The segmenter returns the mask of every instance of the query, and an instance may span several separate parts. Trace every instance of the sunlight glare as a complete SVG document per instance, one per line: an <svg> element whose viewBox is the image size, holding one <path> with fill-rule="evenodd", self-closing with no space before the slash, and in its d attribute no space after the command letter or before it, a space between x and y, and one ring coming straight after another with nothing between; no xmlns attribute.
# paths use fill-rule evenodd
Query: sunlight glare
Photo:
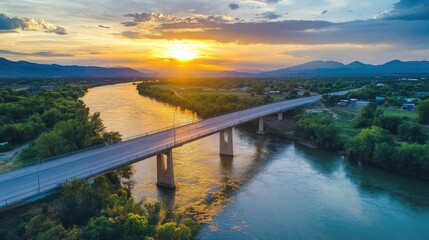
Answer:
<svg viewBox="0 0 429 240"><path fill-rule="evenodd" d="M187 61L192 60L198 57L196 52L194 50L190 49L188 49L182 46L183 47L174 47L169 50L167 54L169 58L174 58L180 61Z"/></svg>

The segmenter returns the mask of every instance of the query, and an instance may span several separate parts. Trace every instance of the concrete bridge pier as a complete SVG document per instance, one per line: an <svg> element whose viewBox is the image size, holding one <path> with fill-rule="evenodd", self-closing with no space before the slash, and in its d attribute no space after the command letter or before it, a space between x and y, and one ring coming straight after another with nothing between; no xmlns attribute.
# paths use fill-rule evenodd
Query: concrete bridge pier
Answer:
<svg viewBox="0 0 429 240"><path fill-rule="evenodd" d="M163 153L157 155L157 185L160 187L171 188L175 188L174 174L173 163L172 153L172 149L169 150Z"/></svg>
<svg viewBox="0 0 429 240"><path fill-rule="evenodd" d="M223 156L233 156L233 141L232 128L228 128L220 132L220 155Z"/></svg>
<svg viewBox="0 0 429 240"><path fill-rule="evenodd" d="M262 135L266 134L265 133L264 126L263 117L260 117L259 120L259 124L257 134Z"/></svg>
<svg viewBox="0 0 429 240"><path fill-rule="evenodd" d="M281 120L283 120L283 112L279 112L281 113L278 113L277 119L280 121Z"/></svg>

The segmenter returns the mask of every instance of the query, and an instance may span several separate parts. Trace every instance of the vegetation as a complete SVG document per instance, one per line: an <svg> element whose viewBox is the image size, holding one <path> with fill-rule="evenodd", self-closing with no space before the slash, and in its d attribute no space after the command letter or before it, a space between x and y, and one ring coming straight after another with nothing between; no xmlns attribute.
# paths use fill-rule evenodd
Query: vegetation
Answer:
<svg viewBox="0 0 429 240"><path fill-rule="evenodd" d="M419 123L425 124L429 124L429 99L428 99L419 103L417 107L418 112L419 116Z"/></svg>
<svg viewBox="0 0 429 240"><path fill-rule="evenodd" d="M51 157L88 147L114 143L120 141L121 137L119 133L115 132L106 132L98 112L90 115L89 110L79 98L82 97L86 90L84 86L70 85L51 90L42 90L32 95L26 90L13 91L11 90L0 90L0 119L1 123L0 130L0 142L8 142L8 145L14 147L22 143L31 142L30 146L22 151L17 161L13 162L12 165L17 165Z"/></svg>
<svg viewBox="0 0 429 240"><path fill-rule="evenodd" d="M197 233L199 228L198 224L189 218L165 214L169 210L158 203L135 202L128 194L126 190L122 187L121 182L130 180L121 178L117 171L95 179L92 184L86 181L77 179L64 185L61 190L59 197L51 201L43 203L35 203L23 209L16 209L11 212L0 215L0 239L86 239L112 239L116 240L127 239L164 239L181 240L192 239ZM132 176L130 167L120 170L124 172L128 172L127 176Z"/></svg>
<svg viewBox="0 0 429 240"><path fill-rule="evenodd" d="M336 125L332 116L326 113L316 114L318 113L306 113L298 116L295 120L295 134L310 140L316 143L320 147L325 149L329 149L333 150L341 148L342 144L339 133L340 129L339 126Z"/></svg>
<svg viewBox="0 0 429 240"><path fill-rule="evenodd" d="M356 98L371 101L368 105L359 109L333 107L334 111L339 116L339 120L334 121L338 130L340 138L340 143L344 143L343 148L348 159L365 162L384 169L419 178L429 180L429 147L426 136L423 130L423 126L415 122L425 123L429 116L429 100L420 100L428 97L423 95L417 97L416 92L429 90L429 81L421 80L416 83L403 82L397 81L386 81L381 85L372 84L358 91L350 93L344 96L323 95L324 103L331 106L343 99ZM322 127L327 116L325 112L314 116L306 114L296 117L296 132L302 136L316 143L320 141L316 133L317 129ZM417 114L413 112L395 109L405 103L405 97L409 97L408 101L413 100L417 105ZM338 145L338 137L324 137L329 143L320 146ZM379 102L375 101L375 96L383 96L386 100ZM349 123L354 120L354 125Z"/></svg>
<svg viewBox="0 0 429 240"><path fill-rule="evenodd" d="M158 87L151 86L148 84L142 83L137 86L139 94L147 96L165 102L172 104L178 105L184 108L192 110L198 113L201 117L206 117L219 114L236 110L250 107L258 104L259 102L257 100L249 98L247 99L241 99L237 96L233 95L219 94L194 94L189 96L185 98L177 96L172 90L165 90Z"/></svg>
<svg viewBox="0 0 429 240"><path fill-rule="evenodd" d="M198 224L188 218L175 216L170 209L163 207L158 203L151 204L143 202L135 202L130 195L135 182L132 178L132 170L129 166L98 178L93 183L78 179L64 184L59 195L46 202L32 204L0 215L0 239L134 239L192 239L198 231ZM120 141L121 137L118 132L106 132L99 113L90 114L88 109L79 98L85 93L86 88L79 86L67 86L51 90L43 90L33 94L26 91L1 90L1 113L0 118L2 122L0 139L9 141L14 145L24 142L34 140L30 147L24 150L19 157L19 163L30 162L35 160L53 156L88 147L109 144Z"/></svg>

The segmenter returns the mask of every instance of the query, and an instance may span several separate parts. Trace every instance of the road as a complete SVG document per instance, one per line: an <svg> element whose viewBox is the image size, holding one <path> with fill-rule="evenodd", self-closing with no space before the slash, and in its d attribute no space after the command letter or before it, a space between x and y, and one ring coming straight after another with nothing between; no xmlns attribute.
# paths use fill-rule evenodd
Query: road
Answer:
<svg viewBox="0 0 429 240"><path fill-rule="evenodd" d="M268 115L293 109L308 104L316 102L320 100L320 95L303 98L283 101L260 106L214 117L204 120L138 137L111 145L61 157L55 160L5 173L0 175L0 208L12 205L50 191L75 178L87 178L99 175L104 173L158 154L167 150L221 131L223 129L229 128Z"/></svg>

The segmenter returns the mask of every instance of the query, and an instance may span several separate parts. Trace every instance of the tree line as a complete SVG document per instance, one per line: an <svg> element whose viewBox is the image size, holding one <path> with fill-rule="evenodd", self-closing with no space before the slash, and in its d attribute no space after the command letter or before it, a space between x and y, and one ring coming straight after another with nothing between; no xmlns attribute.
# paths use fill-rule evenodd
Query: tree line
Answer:
<svg viewBox="0 0 429 240"><path fill-rule="evenodd" d="M199 229L199 225L191 219L179 214L175 214L172 210L160 203L148 203L143 201L137 202L131 197L127 189L122 186L123 182L132 181L132 168L127 167L98 178L92 183L84 180L76 179L63 185L57 198L47 202L35 203L21 209L15 209L0 215L0 239L17 240L49 240L53 239L86 240L130 240L135 239L158 240L189 240L194 238Z"/></svg>

